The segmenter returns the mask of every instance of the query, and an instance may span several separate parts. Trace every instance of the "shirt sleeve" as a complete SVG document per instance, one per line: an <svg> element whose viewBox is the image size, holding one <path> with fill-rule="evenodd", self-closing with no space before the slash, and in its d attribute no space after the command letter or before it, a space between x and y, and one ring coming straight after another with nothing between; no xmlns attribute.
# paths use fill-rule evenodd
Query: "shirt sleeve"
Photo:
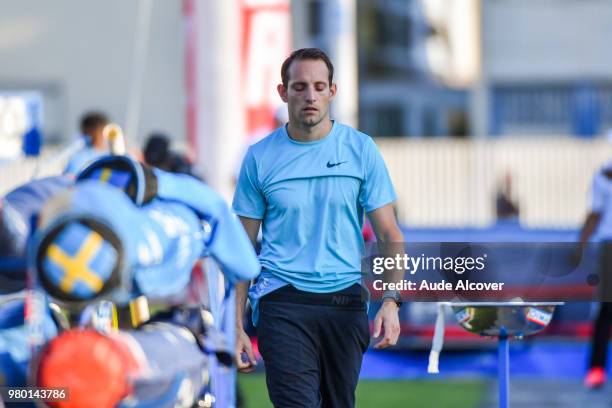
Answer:
<svg viewBox="0 0 612 408"><path fill-rule="evenodd" d="M364 147L363 159L364 163L364 180L361 186L359 196L359 202L366 212L370 212L395 201L397 197L386 166L381 154L373 141L368 139Z"/></svg>
<svg viewBox="0 0 612 408"><path fill-rule="evenodd" d="M266 206L265 198L258 178L257 164L251 148L249 148L242 164L235 193L233 198L232 209L237 215L255 219L263 219L265 214Z"/></svg>

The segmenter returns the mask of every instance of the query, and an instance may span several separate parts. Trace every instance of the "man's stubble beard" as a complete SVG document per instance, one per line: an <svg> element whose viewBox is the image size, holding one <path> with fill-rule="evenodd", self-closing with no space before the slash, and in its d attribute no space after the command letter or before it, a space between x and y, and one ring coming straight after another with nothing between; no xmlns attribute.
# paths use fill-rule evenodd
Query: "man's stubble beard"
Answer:
<svg viewBox="0 0 612 408"><path fill-rule="evenodd" d="M302 120L298 120L299 126L304 129L310 129L315 127L321 123L328 115L328 110L324 112L323 112L320 117L317 118L312 121Z"/></svg>

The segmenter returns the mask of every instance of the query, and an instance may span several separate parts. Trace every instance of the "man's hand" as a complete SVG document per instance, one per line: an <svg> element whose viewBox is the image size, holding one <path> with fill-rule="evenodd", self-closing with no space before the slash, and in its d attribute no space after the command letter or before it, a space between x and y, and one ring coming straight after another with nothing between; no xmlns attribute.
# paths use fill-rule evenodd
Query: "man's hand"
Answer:
<svg viewBox="0 0 612 408"><path fill-rule="evenodd" d="M373 226L377 239L380 254L389 257L393 257L404 252L403 235L397 224L392 203L384 206L372 211L367 214ZM398 314L399 308L393 299L384 299L381 307L376 316L374 323L374 330L373 337L376 338L380 336L382 330L384 337L373 347L376 349L381 349L393 346L397 343L400 332L399 316ZM404 272L401 268L396 269L386 270L383 277L385 282L398 282L402 279Z"/></svg>
<svg viewBox="0 0 612 408"><path fill-rule="evenodd" d="M249 337L244 330L242 322L244 317L244 311L250 282L239 282L235 285L236 297L236 333L235 360L238 371L245 373L252 372L257 364L256 360ZM261 220L244 217L240 216L239 218L253 246L255 246L259 229L261 224ZM242 361L244 356L246 361Z"/></svg>
<svg viewBox="0 0 612 408"><path fill-rule="evenodd" d="M236 334L236 344L235 357L236 365L239 371L243 373L248 373L252 372L257 364L250 339L243 329L237 327ZM245 353L248 358L246 362L241 358Z"/></svg>
<svg viewBox="0 0 612 408"><path fill-rule="evenodd" d="M381 328L385 336L373 347L376 349L381 349L396 345L400 332L399 313L399 308L395 302L390 299L385 299L375 318L374 325L374 332L373 337L378 338L381 334Z"/></svg>

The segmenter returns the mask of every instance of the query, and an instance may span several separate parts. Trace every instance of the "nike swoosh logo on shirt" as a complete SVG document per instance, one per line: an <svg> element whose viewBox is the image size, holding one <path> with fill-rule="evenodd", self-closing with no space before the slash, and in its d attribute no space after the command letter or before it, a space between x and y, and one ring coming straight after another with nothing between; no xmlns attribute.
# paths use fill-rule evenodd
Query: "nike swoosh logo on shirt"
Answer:
<svg viewBox="0 0 612 408"><path fill-rule="evenodd" d="M347 162L348 161L339 162L335 163L331 163L329 160L327 163L327 167L329 168L334 167Z"/></svg>

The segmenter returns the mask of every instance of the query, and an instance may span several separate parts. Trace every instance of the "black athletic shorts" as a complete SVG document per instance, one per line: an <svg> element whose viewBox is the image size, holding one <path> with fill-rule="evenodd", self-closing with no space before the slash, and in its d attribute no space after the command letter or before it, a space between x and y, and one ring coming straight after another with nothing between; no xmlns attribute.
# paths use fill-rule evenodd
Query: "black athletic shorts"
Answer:
<svg viewBox="0 0 612 408"><path fill-rule="evenodd" d="M367 314L364 290L358 283L342 291L324 294L300 291L289 285L262 297L259 305L260 315L257 329L259 348L264 360L266 372L266 381L270 398L276 408L304 407L349 408L355 405L355 389L357 385L363 354L367 349L370 339L369 322Z"/></svg>

